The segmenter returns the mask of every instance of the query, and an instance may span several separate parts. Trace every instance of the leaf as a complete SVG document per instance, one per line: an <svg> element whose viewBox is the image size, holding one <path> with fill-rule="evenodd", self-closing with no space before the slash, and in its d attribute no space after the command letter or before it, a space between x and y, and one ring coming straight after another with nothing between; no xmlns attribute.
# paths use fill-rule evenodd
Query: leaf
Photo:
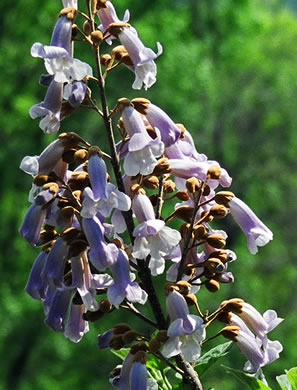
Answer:
<svg viewBox="0 0 297 390"><path fill-rule="evenodd" d="M292 387L288 378L286 374L282 374L284 375L277 376L276 379L282 390L292 390Z"/></svg>
<svg viewBox="0 0 297 390"><path fill-rule="evenodd" d="M226 370L227 373L229 373L235 377L244 384L248 386L251 390L272 390L261 381L244 372L240 370L235 369L222 365Z"/></svg>
<svg viewBox="0 0 297 390"><path fill-rule="evenodd" d="M292 390L297 390L297 367L293 368L292 368L286 373L290 383L292 386Z"/></svg>
<svg viewBox="0 0 297 390"><path fill-rule="evenodd" d="M123 348L119 350L111 350L112 353L121 359L124 360L128 354L130 350L130 348Z"/></svg>
<svg viewBox="0 0 297 390"><path fill-rule="evenodd" d="M199 376L203 376L206 371L220 358L228 354L231 348L232 342L233 341L231 341L219 345L213 348L204 354L198 361L195 366L196 369L199 375Z"/></svg>
<svg viewBox="0 0 297 390"><path fill-rule="evenodd" d="M276 379L280 386L282 390L297 390L297 367L293 368L289 369L291 370L286 371L286 373L282 375L276 377Z"/></svg>

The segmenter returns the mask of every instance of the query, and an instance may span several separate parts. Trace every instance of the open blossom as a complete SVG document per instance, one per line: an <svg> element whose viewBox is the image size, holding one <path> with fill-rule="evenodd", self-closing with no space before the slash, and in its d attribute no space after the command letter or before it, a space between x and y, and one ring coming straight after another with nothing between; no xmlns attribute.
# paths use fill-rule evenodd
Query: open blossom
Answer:
<svg viewBox="0 0 297 390"><path fill-rule="evenodd" d="M131 139L128 142L128 152L124 160L124 169L126 174L130 176L136 175L139 173L145 175L152 173L157 163L157 158L164 152L164 145L161 139L159 131L155 139L151 138L147 132L144 122L141 116L133 107L128 99L121 99L119 103L120 110L122 111L122 117L125 129Z"/></svg>
<svg viewBox="0 0 297 390"><path fill-rule="evenodd" d="M158 275L164 272L165 266L165 259L171 255L181 240L181 236L179 232L166 226L164 221L155 218L153 207L148 197L143 194L137 194L133 199L132 204L132 208L140 224L134 229L133 234L135 238L132 255L137 259L145 259L150 254L150 261L149 266L153 275Z"/></svg>
<svg viewBox="0 0 297 390"><path fill-rule="evenodd" d="M166 303L168 313L170 317L171 323L168 329L167 334L169 338L164 345L161 352L168 358L176 355L182 353L185 358L188 362L195 362L200 356L201 350L200 343L205 339L205 328L203 324L203 319L195 315L189 314L188 306L183 296L177 291L173 290L168 295Z"/></svg>
<svg viewBox="0 0 297 390"><path fill-rule="evenodd" d="M273 239L273 234L271 231L255 214L246 204L237 197L233 197L233 198L229 203L230 210L233 217L243 231L247 237L248 241L248 249L252 254L256 254L258 251L258 246L264 246Z"/></svg>

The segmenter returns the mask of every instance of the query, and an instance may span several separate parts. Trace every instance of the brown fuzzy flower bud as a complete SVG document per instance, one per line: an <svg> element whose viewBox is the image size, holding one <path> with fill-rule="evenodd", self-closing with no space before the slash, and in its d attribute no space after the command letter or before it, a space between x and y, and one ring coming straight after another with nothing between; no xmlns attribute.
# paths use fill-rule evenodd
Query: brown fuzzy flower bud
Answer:
<svg viewBox="0 0 297 390"><path fill-rule="evenodd" d="M72 241L71 242L71 243L69 251L69 257L75 257L82 253L86 251L88 247L88 242L82 239L76 239Z"/></svg>
<svg viewBox="0 0 297 390"><path fill-rule="evenodd" d="M170 292L175 291L173 290L178 291L179 291L179 288L174 284L176 283L169 282L167 283L166 283L164 287L165 289L165 296L168 296Z"/></svg>
<svg viewBox="0 0 297 390"><path fill-rule="evenodd" d="M89 185L89 176L87 172L74 172L68 182L69 185L73 191L79 190L83 190L85 187Z"/></svg>
<svg viewBox="0 0 297 390"><path fill-rule="evenodd" d="M205 285L208 290L209 291L214 293L218 291L220 288L220 284L217 280L213 279L212 279L205 281Z"/></svg>
<svg viewBox="0 0 297 390"><path fill-rule="evenodd" d="M112 58L109 54L105 54L101 56L100 57L100 64L105 67L109 66L110 62Z"/></svg>
<svg viewBox="0 0 297 390"><path fill-rule="evenodd" d="M106 5L106 0L94 0L94 10L100 11L98 10L102 9L107 8L109 7Z"/></svg>
<svg viewBox="0 0 297 390"><path fill-rule="evenodd" d="M74 159L76 163L80 164L84 162L85 161L86 161L88 155L88 151L84 149L80 149L76 151L75 151L74 155Z"/></svg>
<svg viewBox="0 0 297 390"><path fill-rule="evenodd" d="M182 201L186 201L190 199L190 197L186 191L180 191L176 193L175 196L177 198Z"/></svg>
<svg viewBox="0 0 297 390"><path fill-rule="evenodd" d="M208 244L214 248L216 248L221 249L225 247L226 243L226 242L225 238L220 235L216 234L211 234L213 235L209 235L206 240Z"/></svg>
<svg viewBox="0 0 297 390"><path fill-rule="evenodd" d="M182 207L178 207L173 214L173 215L174 218L178 218L183 220L186 222L190 223L193 217L193 208L188 206L180 206Z"/></svg>
<svg viewBox="0 0 297 390"><path fill-rule="evenodd" d="M140 194L145 195L146 193L144 189L138 184L133 184L130 188L131 193L131 197L135 197L133 196Z"/></svg>
<svg viewBox="0 0 297 390"><path fill-rule="evenodd" d="M156 338L156 339L162 343L165 343L168 339L167 330L160 330L157 335Z"/></svg>
<svg viewBox="0 0 297 390"><path fill-rule="evenodd" d="M224 263L218 259L216 258L209 258L206 262L206 267L212 272L222 272L225 268Z"/></svg>
<svg viewBox="0 0 297 390"><path fill-rule="evenodd" d="M118 323L120 324L116 324L113 329L115 335L116 334L122 334L132 329L130 327L128 324L124 323Z"/></svg>
<svg viewBox="0 0 297 390"><path fill-rule="evenodd" d="M86 20L83 25L83 31L84 31L86 35L90 35L90 34L92 30L92 28L90 22L87 20Z"/></svg>
<svg viewBox="0 0 297 390"><path fill-rule="evenodd" d="M122 338L125 343L125 344L129 344L136 340L137 336L138 338L138 334L137 332L133 330L130 330L126 332L122 335Z"/></svg>
<svg viewBox="0 0 297 390"><path fill-rule="evenodd" d="M235 197L234 193L227 191L221 191L217 193L216 192L215 199L216 203L224 205L225 207L229 207L229 202Z"/></svg>
<svg viewBox="0 0 297 390"><path fill-rule="evenodd" d="M135 362L139 362L145 365L147 362L147 355L145 351L140 350L135 353L133 361Z"/></svg>
<svg viewBox="0 0 297 390"><path fill-rule="evenodd" d="M61 10L59 14L59 17L66 16L67 18L68 19L73 21L75 19L77 12L78 11L74 8L65 8Z"/></svg>
<svg viewBox="0 0 297 390"><path fill-rule="evenodd" d="M186 183L186 187L189 193L194 193L198 191L201 185L200 181L195 177L190 177L192 178L187 179Z"/></svg>
<svg viewBox="0 0 297 390"><path fill-rule="evenodd" d="M92 311L87 311L87 312L83 314L83 318L85 321L94 322L98 320L104 316L104 313L100 310L98 310L94 312Z"/></svg>
<svg viewBox="0 0 297 390"><path fill-rule="evenodd" d="M228 213L228 209L223 205L221 205L217 204L217 205L212 206L210 210L210 214L215 218L220 219L224 218Z"/></svg>
<svg viewBox="0 0 297 390"><path fill-rule="evenodd" d="M75 209L71 206L67 206L63 208L61 208L60 212L60 216L65 220L67 220L73 217L75 212Z"/></svg>
<svg viewBox="0 0 297 390"><path fill-rule="evenodd" d="M159 186L159 179L155 176L151 176L144 179L143 182L144 187L148 188L149 189L157 189Z"/></svg>
<svg viewBox="0 0 297 390"><path fill-rule="evenodd" d="M58 235L58 233L54 230L42 230L40 234L40 240L42 244L43 245L54 240Z"/></svg>
<svg viewBox="0 0 297 390"><path fill-rule="evenodd" d="M133 103L134 107L137 111L143 115L147 115L147 109L148 107L151 102L147 99L143 98L136 98L131 101Z"/></svg>
<svg viewBox="0 0 297 390"><path fill-rule="evenodd" d="M90 36L92 41L95 46L101 45L100 44L103 40L103 34L100 30L96 30L96 31L91 32Z"/></svg>
<svg viewBox="0 0 297 390"><path fill-rule="evenodd" d="M211 179L213 179L218 180L221 176L221 170L219 166L213 166L209 168L207 174L210 178Z"/></svg>
<svg viewBox="0 0 297 390"><path fill-rule="evenodd" d="M49 178L47 175L39 175L34 178L33 182L36 186L40 187L47 183Z"/></svg>
<svg viewBox="0 0 297 390"><path fill-rule="evenodd" d="M164 175L162 174L170 173L171 169L170 168L169 160L165 157L164 158L160 158L158 161L158 163L153 172L154 175L159 176Z"/></svg>
<svg viewBox="0 0 297 390"><path fill-rule="evenodd" d="M159 350L161 346L161 344L159 340L155 338L153 339L151 339L149 343L149 351L153 353L157 353Z"/></svg>
<svg viewBox="0 0 297 390"><path fill-rule="evenodd" d="M143 352L149 351L148 350L148 348L145 343L139 343L137 344L136 344L132 346L130 351L133 355L140 351Z"/></svg>
<svg viewBox="0 0 297 390"><path fill-rule="evenodd" d="M59 186L58 184L54 182L49 182L51 183L45 183L47 184L43 185L42 189L45 190L50 190L48 191L54 194L54 195L58 195L57 194L59 190Z"/></svg>
<svg viewBox="0 0 297 390"><path fill-rule="evenodd" d="M114 335L111 340L110 343L112 348L116 350L118 350L124 347L125 345L125 343L122 337L122 335Z"/></svg>
<svg viewBox="0 0 297 390"><path fill-rule="evenodd" d="M209 186L207 185L205 185L203 192L202 196L203 195L204 196L208 196L209 195L211 191Z"/></svg>
<svg viewBox="0 0 297 390"><path fill-rule="evenodd" d="M77 37L77 36L79 32L77 24L73 24L72 26L72 30L71 35L72 40Z"/></svg>
<svg viewBox="0 0 297 390"><path fill-rule="evenodd" d="M182 238L185 238L187 235L190 228L190 224L188 223L186 223L182 225L181 226L179 229L180 235L181 233Z"/></svg>
<svg viewBox="0 0 297 390"><path fill-rule="evenodd" d="M191 285L189 282L185 281L181 280L183 281L178 281L176 284L176 285L178 288L180 293L184 295L190 294L189 293L190 291L192 286Z"/></svg>
<svg viewBox="0 0 297 390"><path fill-rule="evenodd" d="M110 301L106 299L103 299L100 303L100 307L99 305L100 310L104 313L108 313L112 311L112 305Z"/></svg>
<svg viewBox="0 0 297 390"><path fill-rule="evenodd" d="M206 226L202 224L197 224L199 225L194 226L193 232L195 239L199 241L205 239L207 237L208 233L208 228Z"/></svg>
<svg viewBox="0 0 297 390"><path fill-rule="evenodd" d="M171 180L166 180L164 183L163 187L164 193L169 194L169 193L173 193L176 189L176 187L175 183Z"/></svg>
<svg viewBox="0 0 297 390"><path fill-rule="evenodd" d="M68 227L70 228L65 229L61 235L62 238L68 243L76 239L80 232L79 230L73 227Z"/></svg>

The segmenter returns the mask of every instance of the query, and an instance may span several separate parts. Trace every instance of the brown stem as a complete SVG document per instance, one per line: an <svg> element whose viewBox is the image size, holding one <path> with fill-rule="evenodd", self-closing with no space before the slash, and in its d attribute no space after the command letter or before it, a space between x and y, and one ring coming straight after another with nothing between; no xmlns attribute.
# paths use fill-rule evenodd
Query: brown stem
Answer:
<svg viewBox="0 0 297 390"><path fill-rule="evenodd" d="M191 364L187 362L181 354L175 357L175 360L178 367L183 370L184 374L183 376L183 380L189 385L190 389L195 390L203 390L203 387L200 381L199 377L197 373L191 365Z"/></svg>

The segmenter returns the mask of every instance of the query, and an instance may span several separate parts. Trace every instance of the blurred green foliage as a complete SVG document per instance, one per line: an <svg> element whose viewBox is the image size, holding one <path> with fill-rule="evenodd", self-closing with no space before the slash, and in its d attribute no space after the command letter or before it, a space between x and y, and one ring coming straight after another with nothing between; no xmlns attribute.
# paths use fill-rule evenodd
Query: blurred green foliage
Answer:
<svg viewBox="0 0 297 390"><path fill-rule="evenodd" d="M203 290L198 294L202 309L214 310L223 299L240 296L262 311L274 308L285 320L270 338L280 340L285 347L281 359L265 369L265 373L272 388L276 388L274 377L296 363L297 278L295 241L296 237L296 164L297 142L296 132L297 60L297 20L291 9L285 7L283 2L254 0L203 0L121 1L113 0L120 17L126 8L130 8L132 21L146 45L155 49L157 40L164 45L164 54L158 60L158 82L147 92L132 91L133 74L124 68L110 74L107 81L107 91L110 107L114 106L119 97L147 97L168 112L176 122L182 123L192 132L199 152L203 152L226 168L234 179L232 190L252 207L258 215L274 232L274 241L253 257L248 253L245 238L231 219L227 218L227 231L230 236L229 247L236 251L239 260L231 265L237 281L231 286L224 286L215 296ZM27 195L32 180L17 168L23 156L38 154L54 137L42 135L37 121L29 119L28 110L34 104L44 99L45 89L38 84L38 77L44 70L42 62L30 57L30 46L37 41L48 44L60 5L59 0L41 3L36 0L21 0L12 3L7 0L2 0L0 7L1 50L0 57L1 112L0 119L1 213L2 225L0 237L1 316L0 339L0 389L37 390L61 390L84 387L88 389L109 388L106 375L118 361L114 356L96 348L96 335L117 322L127 321L126 313L114 313L99 323L91 324L91 330L78 345L74 345L60 334L55 334L43 324L42 305L26 296L23 290L32 263L39 250L30 249L18 236L18 229L28 206ZM61 124L62 131L76 131L95 144L107 149L103 126L94 113L79 110ZM225 374L217 364L204 379L206 388L235 390L239 387L233 378ZM228 366L241 369L245 360L234 346L232 352L223 362ZM82 44L75 49L78 57L92 64L91 50ZM110 47L104 46L103 51L110 52ZM135 326L142 326L136 318ZM213 341L208 348L217 344Z"/></svg>

